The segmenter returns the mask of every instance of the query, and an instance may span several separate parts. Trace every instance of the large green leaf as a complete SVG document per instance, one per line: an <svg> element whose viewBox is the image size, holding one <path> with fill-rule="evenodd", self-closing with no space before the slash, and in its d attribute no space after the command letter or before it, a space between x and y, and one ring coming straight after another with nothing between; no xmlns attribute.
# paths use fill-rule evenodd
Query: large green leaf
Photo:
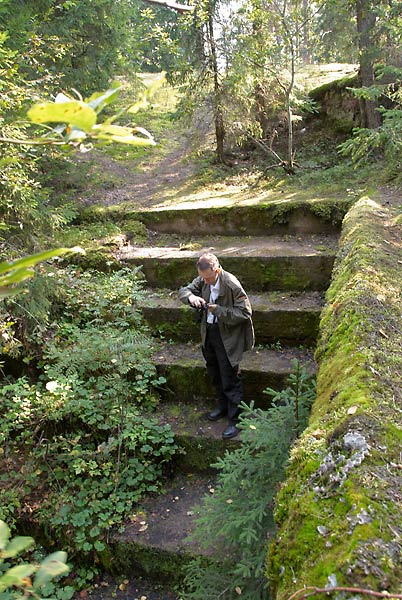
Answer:
<svg viewBox="0 0 402 600"><path fill-rule="evenodd" d="M24 579L31 576L37 568L35 565L26 563L10 568L0 579L0 593L2 593L8 588L15 585L21 585Z"/></svg>
<svg viewBox="0 0 402 600"><path fill-rule="evenodd" d="M0 282L2 286L7 286L11 284L18 283L24 280L33 276L35 272L31 269L20 268L16 269L10 269L10 273L0 276Z"/></svg>
<svg viewBox="0 0 402 600"><path fill-rule="evenodd" d="M8 543L8 541L10 537L10 530L6 523L4 521L0 520L0 550L4 550Z"/></svg>
<svg viewBox="0 0 402 600"><path fill-rule="evenodd" d="M30 108L27 114L29 119L35 123L39 124L48 123L64 123L75 126L86 132L91 131L96 122L96 112L90 105L78 100L70 100L65 102L45 102L36 104Z"/></svg>
<svg viewBox="0 0 402 600"><path fill-rule="evenodd" d="M95 125L94 129L95 137L102 140L119 142L136 146L153 146L157 144L149 132L142 128L137 127L133 128L107 124ZM134 133L140 133L145 137L140 137Z"/></svg>
<svg viewBox="0 0 402 600"><path fill-rule="evenodd" d="M103 93L101 92L96 92L86 101L90 107L94 109L98 113L107 105L111 104L116 98L120 90L120 86L110 89Z"/></svg>
<svg viewBox="0 0 402 600"><path fill-rule="evenodd" d="M36 590L47 583L52 579L57 576L63 575L69 573L69 567L65 564L67 559L67 554L61 550L46 557L42 563L35 577L34 586L33 586Z"/></svg>
<svg viewBox="0 0 402 600"><path fill-rule="evenodd" d="M0 263L0 299L13 296L24 290L16 285L29 278L33 277L34 273L33 268L38 262L52 258L70 252L85 252L79 247L71 248L60 248L39 253L22 258L12 262L4 262Z"/></svg>
<svg viewBox="0 0 402 600"><path fill-rule="evenodd" d="M33 538L28 536L18 536L13 538L2 553L2 558L14 558L22 552L30 547L35 543Z"/></svg>
<svg viewBox="0 0 402 600"><path fill-rule="evenodd" d="M46 251L38 253L10 262L4 262L0 263L0 275L18 269L22 268L26 269L34 266L39 262L70 252L84 252L80 247L73 247L71 248L59 248Z"/></svg>

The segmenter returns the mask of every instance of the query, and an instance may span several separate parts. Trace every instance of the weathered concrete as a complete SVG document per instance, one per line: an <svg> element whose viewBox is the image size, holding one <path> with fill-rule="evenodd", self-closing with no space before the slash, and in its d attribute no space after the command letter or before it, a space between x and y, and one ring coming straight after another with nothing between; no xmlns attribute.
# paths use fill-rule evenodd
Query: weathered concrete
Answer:
<svg viewBox="0 0 402 600"><path fill-rule="evenodd" d="M194 345L190 344L161 344L159 349L153 356L153 361L157 368L159 374L164 376L167 381L161 391L162 400L168 401L172 399L189 403L197 403L201 400L214 400L214 390L209 380L201 352L200 344ZM245 392L245 402L255 401L256 406L269 406L270 397L262 393L265 388L282 389L287 378L294 369L291 360L299 360L311 372L315 371L314 363L309 352L296 349L288 349L277 351L258 347L252 351L245 353L241 366Z"/></svg>
<svg viewBox="0 0 402 600"><path fill-rule="evenodd" d="M310 345L315 343L318 331L319 318L323 302L323 295L318 292L286 293L253 294L249 295L253 310L253 319L257 344L266 344L279 343L285 345ZM157 290L150 292L148 299L149 305L142 308L145 317L155 334L162 335L165 339L179 341L196 341L200 340L199 312L179 302L176 292L165 290Z"/></svg>
<svg viewBox="0 0 402 600"><path fill-rule="evenodd" d="M212 469L211 465L216 463L217 459L223 456L226 451L239 447L241 443L241 434L230 440L222 440L222 433L227 424L227 420L223 419L216 422L207 421L206 415L214 405L201 400L195 403L189 404L180 402L162 403L158 408L158 414L161 424L169 423L175 436L175 441L183 451L175 457L175 464L181 471L192 472L208 472Z"/></svg>
<svg viewBox="0 0 402 600"><path fill-rule="evenodd" d="M291 234L334 233L338 232L343 217L350 205L350 199L340 199L332 202L323 200L311 201L280 201L263 204L247 206L235 206L143 211L129 214L142 222L148 227L159 232L174 232L184 235L192 234L205 235L215 234L222 235L261 235L268 236L280 234Z"/></svg>
<svg viewBox="0 0 402 600"><path fill-rule="evenodd" d="M196 249L189 250L174 246L136 248L129 245L119 254L119 258L129 264L141 266L149 286L159 288L164 287L175 289L193 279L196 274L195 263L198 256L204 252L211 251L218 256L224 269L234 273L240 280L248 291L297 290L324 290L328 287L337 246L337 236L305 236L298 238L275 237L268 238L210 238L197 240Z"/></svg>
<svg viewBox="0 0 402 600"><path fill-rule="evenodd" d="M115 533L111 536L107 550L100 555L101 562L108 571L118 574L129 574L133 572L150 577L155 581L167 581L173 584L182 582L184 565L197 555L202 555L198 545L188 537L194 529L196 519L199 513L199 507L205 494L213 493L215 482L213 476L189 475L177 475L174 480L166 485L163 494L146 498L137 508L130 520L125 525L125 532ZM208 553L204 553L207 561Z"/></svg>

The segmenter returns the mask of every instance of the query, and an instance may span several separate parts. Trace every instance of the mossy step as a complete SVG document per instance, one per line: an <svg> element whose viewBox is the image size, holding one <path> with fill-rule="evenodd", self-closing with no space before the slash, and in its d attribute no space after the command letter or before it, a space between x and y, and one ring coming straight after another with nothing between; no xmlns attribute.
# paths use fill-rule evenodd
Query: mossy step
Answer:
<svg viewBox="0 0 402 600"><path fill-rule="evenodd" d="M169 424L182 451L175 459L177 467L181 470L187 472L208 472L214 469L210 466L227 451L239 447L241 443L241 433L235 438L228 440L222 440L222 432L227 426L227 420L223 419L212 423L205 417L215 406L213 402L199 401L190 405L182 402L164 403L159 405L157 413L161 424Z"/></svg>
<svg viewBox="0 0 402 600"><path fill-rule="evenodd" d="M281 200L258 205L241 206L211 207L171 209L160 209L136 212L130 216L135 217L149 227L160 232L174 232L182 234L191 234L196 230L199 234L238 235L271 235L287 233L299 234L333 232L339 230L343 218L350 206L350 200L321 200L313 201Z"/></svg>
<svg viewBox="0 0 402 600"><path fill-rule="evenodd" d="M249 294L253 310L253 319L257 344L279 343L285 345L314 344L317 337L320 313L324 302L323 294L319 292L274 292L262 294ZM144 316L154 332L165 337L177 341L196 341L200 339L199 312L181 303L178 299L177 293L164 289L150 292L148 298L148 306L143 307Z"/></svg>
<svg viewBox="0 0 402 600"><path fill-rule="evenodd" d="M187 474L179 474L166 485L164 493L148 497L139 505L129 521L125 523L125 530L121 533L116 532L110 536L107 550L101 554L101 561L104 568L111 573L131 575L143 575L157 582L168 581L172 584L180 584L183 579L183 567L196 556L205 556L206 561L211 553L202 551L194 540L188 539L193 531L203 497L214 492L215 481L213 475Z"/></svg>
<svg viewBox="0 0 402 600"><path fill-rule="evenodd" d="M160 390L162 401L168 401L173 400L188 403L197 403L201 400L214 400L214 390L208 378L205 366L205 362L202 356L200 344L176 344L161 343L158 350L154 352L152 359L157 368L158 373L166 378L166 382ZM257 406L265 407L269 405L270 398L262 392L267 386L278 390L283 388L289 375L294 371L293 360L298 360L307 368L309 372L314 373L315 367L311 352L306 349L288 348L280 350L273 350L262 347L258 347L246 353L241 364L245 401L254 401Z"/></svg>
<svg viewBox="0 0 402 600"><path fill-rule="evenodd" d="M329 284L336 252L338 237L331 235L310 235L297 237L285 236L234 238L229 237L197 239L190 244L191 249L185 245L181 247L177 240L165 240L171 244L160 247L139 247L127 246L119 252L119 259L129 264L142 266L148 285L152 287L175 289L192 280L196 274L195 264L198 256L204 252L211 251L217 254L224 269L233 273L240 279L247 291L300 290L325 290Z"/></svg>
<svg viewBox="0 0 402 600"><path fill-rule="evenodd" d="M241 200L234 200L233 194L226 198L218 193L215 197L198 200L192 197L190 202L184 203L175 202L170 205L160 205L155 208L138 208L138 210L128 207L126 203L109 207L94 205L81 209L77 222L83 223L106 222L129 222L140 221L150 228L162 232L192 233L196 230L200 233L227 234L231 232L237 235L270 235L280 233L317 233L335 231L340 228L343 218L353 201L350 197L316 197L309 197L308 191L303 190L297 194L290 192L286 196L281 192L260 195Z"/></svg>

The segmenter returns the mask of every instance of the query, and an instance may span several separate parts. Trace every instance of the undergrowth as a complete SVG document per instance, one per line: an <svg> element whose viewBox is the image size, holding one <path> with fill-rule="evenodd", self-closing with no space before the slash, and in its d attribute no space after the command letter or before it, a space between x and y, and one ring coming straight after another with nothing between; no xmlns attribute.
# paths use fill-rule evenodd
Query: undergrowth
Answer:
<svg viewBox="0 0 402 600"><path fill-rule="evenodd" d="M183 600L215 600L219 598L227 600L241 597L247 600L260 600L267 597L266 560L269 539L274 530L272 513L274 499L278 484L283 481L291 444L306 426L310 409L315 397L315 380L294 360L294 373L289 377L287 388L279 392L268 388L265 392L272 397L271 406L268 410L256 409L243 404L240 424L242 443L241 447L224 455L214 466L219 469L218 482L214 494L205 497L194 535L200 546L207 551L212 551L214 560L207 565L203 559L195 559L188 567L185 582L185 590L182 595Z"/></svg>
<svg viewBox="0 0 402 600"><path fill-rule="evenodd" d="M145 297L137 272L125 269L111 275L91 271L82 273L76 268L53 268L42 273L34 282L47 292L41 303L31 294L19 299L18 306L11 300L3 307L9 338L20 339L13 350L30 364L30 370L22 377L6 379L0 391L0 463L0 517L10 523L38 523L74 557L80 555L96 564L96 553L102 552L111 527L120 527L142 494L157 491L166 464L175 452L174 438L169 426L162 426L148 412L158 404L156 389L165 381L158 377L151 361L152 343L142 323L138 305ZM87 569L84 577L91 578L95 569ZM43 316L43 304L50 309ZM29 377L34 368L38 377Z"/></svg>

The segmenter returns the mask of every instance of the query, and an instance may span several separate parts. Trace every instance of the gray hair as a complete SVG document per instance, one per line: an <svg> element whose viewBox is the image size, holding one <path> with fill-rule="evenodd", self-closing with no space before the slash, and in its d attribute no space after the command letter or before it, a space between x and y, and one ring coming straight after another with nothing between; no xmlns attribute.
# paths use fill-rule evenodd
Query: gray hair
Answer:
<svg viewBox="0 0 402 600"><path fill-rule="evenodd" d="M214 270L218 269L220 267L219 260L216 255L215 255L211 253L204 253L204 254L200 256L198 260L196 265L198 270L203 271L208 270L210 267L213 271Z"/></svg>

